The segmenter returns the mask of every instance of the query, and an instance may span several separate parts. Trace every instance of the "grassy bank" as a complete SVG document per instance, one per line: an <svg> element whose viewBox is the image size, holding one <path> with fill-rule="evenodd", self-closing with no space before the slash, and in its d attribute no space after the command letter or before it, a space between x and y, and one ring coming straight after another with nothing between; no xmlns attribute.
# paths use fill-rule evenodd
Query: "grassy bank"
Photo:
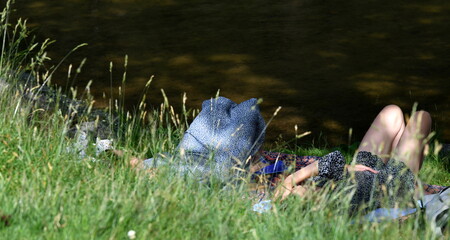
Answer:
<svg viewBox="0 0 450 240"><path fill-rule="evenodd" d="M57 106L43 114L35 114L43 111L34 107L35 103L24 100L19 90L13 87L19 77L17 73L25 70L32 71L41 70L39 61L45 57L42 44L35 45L34 49L22 50L21 34L13 35L12 28L1 32L9 43L3 47L0 77L10 85L1 90L0 99L0 212L4 219L0 221L0 239L127 239L127 232L135 230L137 239L362 239L428 239L432 235L419 213L405 222L389 221L375 224L369 223L358 224L346 214L345 196L329 195L303 199L293 198L281 205L277 205L268 213L260 215L250 210L253 202L249 199L246 185L230 185L225 188L218 183L201 184L193 179L175 175L166 169L160 169L155 176L147 172L132 170L124 159L132 155L149 157L158 152L172 151L185 130L184 117L177 117L166 104L151 112L139 112L129 117L124 117L120 124L115 148L125 150L125 156L120 158L105 154L96 156L92 138L87 151L87 157L81 157L75 146L77 141L67 136L68 129L74 124L69 117L61 113ZM441 159L431 154L426 160L422 177L428 183L450 185L450 173ZM288 151L303 155L324 155L330 149L302 148L286 148L281 146L274 150Z"/></svg>

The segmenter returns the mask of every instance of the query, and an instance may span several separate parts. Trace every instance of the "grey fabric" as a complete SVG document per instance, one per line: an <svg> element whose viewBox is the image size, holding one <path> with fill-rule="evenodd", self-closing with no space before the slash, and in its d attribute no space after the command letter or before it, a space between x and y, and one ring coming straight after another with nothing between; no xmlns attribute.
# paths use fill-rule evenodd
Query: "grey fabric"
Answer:
<svg viewBox="0 0 450 240"><path fill-rule="evenodd" d="M246 169L249 163L246 160L257 152L260 148L264 140L265 132L265 123L263 118L260 113L256 98L254 98L238 104L224 97L217 97L203 102L201 111L191 124L179 144L176 152L172 157L178 172L201 172L203 175L214 174L223 180L227 180L231 177L235 177L239 171L233 171L236 169ZM150 159L143 163L148 166L155 165L156 167L155 159Z"/></svg>
<svg viewBox="0 0 450 240"><path fill-rule="evenodd" d="M432 231L438 236L443 236L448 227L450 223L450 188L447 187L433 197L430 201L426 203L425 207L425 211L426 217L429 222Z"/></svg>

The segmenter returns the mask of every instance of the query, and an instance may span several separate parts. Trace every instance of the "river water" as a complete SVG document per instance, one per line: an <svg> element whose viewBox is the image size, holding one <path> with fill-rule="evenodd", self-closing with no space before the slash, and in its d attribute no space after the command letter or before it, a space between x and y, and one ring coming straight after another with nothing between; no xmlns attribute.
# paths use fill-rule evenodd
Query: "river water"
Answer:
<svg viewBox="0 0 450 240"><path fill-rule="evenodd" d="M220 94L238 102L254 97L263 98L262 111L267 120L278 106L284 107L268 128L268 138L272 141L282 135L284 140L292 140L295 133L294 126L298 124L298 134L309 130L313 133L298 142L334 145L349 142L349 129L353 128L352 141L360 140L378 111L386 104L398 104L407 113L416 101L420 108L430 111L435 121L433 126L442 141L450 141L450 5L449 1L412 1L302 0L270 1L264 0L235 1L191 0L66 0L62 1L42 0L16 0L14 17L26 18L38 39L50 38L57 41L49 48L49 56L53 59L46 66L56 65L72 49L80 43L89 43L69 56L61 65L52 80L64 88L71 85L82 87L89 81L93 80L92 90L98 107L106 106L108 101L101 96L117 95L124 70L124 56L128 54L128 61L125 94L125 103L130 110L139 103L145 83L153 74L154 78L148 94L148 106L158 106L162 101L160 89L164 89L171 103L180 108L183 92L187 93L187 107L200 108L202 100L210 98L220 89ZM67 71L71 63L75 69L84 58L88 58L80 73L67 79ZM110 62L114 64L110 75Z"/></svg>

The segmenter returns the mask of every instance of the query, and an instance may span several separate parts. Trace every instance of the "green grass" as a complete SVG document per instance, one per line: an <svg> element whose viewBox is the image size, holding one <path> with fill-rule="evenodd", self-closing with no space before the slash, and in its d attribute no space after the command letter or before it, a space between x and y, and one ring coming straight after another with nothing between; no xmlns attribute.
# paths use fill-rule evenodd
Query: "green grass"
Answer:
<svg viewBox="0 0 450 240"><path fill-rule="evenodd" d="M0 215L10 215L9 227L0 222L0 239L127 239L128 230L134 230L138 239L381 239L429 239L431 234L419 213L401 225L398 221L388 221L377 224L352 224L353 219L346 214L345 197L336 193L307 198L292 198L282 204L276 204L270 213L260 214L251 211L252 203L245 185L231 185L226 188L217 183L201 184L193 179L175 175L166 169L160 169L155 177L145 172L132 171L124 159L132 155L148 157L156 153L174 150L186 126L172 114L168 105L147 114L137 113L135 117L124 118L120 125L121 132L115 147L126 150L125 158L117 158L104 154L95 162L88 158L80 159L78 154L67 150L74 147L74 140L65 136L71 122L56 109L48 114L30 114L37 111L32 105L10 88L0 93ZM11 84L17 82L17 72L24 70L36 71L40 67L35 60L45 58L44 51L26 50L19 51L19 38L14 37L3 21L1 34L7 34L8 45L2 50L2 64L0 68L0 76ZM449 185L450 172L441 159L430 155L425 163L422 178L429 183ZM304 155L323 155L331 150L324 149L292 147L288 149L279 147L275 149ZM94 157L94 149L90 146L87 154ZM43 46L36 44L35 49Z"/></svg>

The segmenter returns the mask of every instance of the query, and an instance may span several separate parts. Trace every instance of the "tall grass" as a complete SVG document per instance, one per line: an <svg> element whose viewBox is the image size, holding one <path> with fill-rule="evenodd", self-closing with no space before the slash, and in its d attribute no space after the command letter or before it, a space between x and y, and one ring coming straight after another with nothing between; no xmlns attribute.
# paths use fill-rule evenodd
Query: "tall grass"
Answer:
<svg viewBox="0 0 450 240"><path fill-rule="evenodd" d="M127 231L135 230L137 239L396 239L426 239L433 237L419 213L403 223L392 221L377 223L359 223L345 213L348 206L345 202L346 197L338 194L325 194L321 196L304 198L292 198L281 204L275 204L270 212L261 215L250 210L253 203L246 184L223 187L219 184L204 184L188 177L179 176L162 167L156 174L131 169L125 159L132 155L149 157L156 153L173 150L187 126L190 111L185 110L177 116L166 100L156 111L146 111L144 106L132 114L125 114L120 124L121 133L114 147L125 150L125 157L119 158L106 154L97 156L97 162L88 157L82 159L77 152L70 151L76 142L66 136L72 122L56 108L45 115L32 114L35 110L33 103L24 101L20 93L13 86L21 71L39 68L40 61L45 59L45 44L32 44L24 48L23 37L27 35L17 33L28 33L24 24L20 21L15 25L9 25L6 10L2 15L2 38L7 42L2 49L2 59L0 67L0 77L11 85L0 93L0 215L9 218L7 226L5 221L0 221L0 239L127 239ZM284 150L307 155L323 155L329 150L295 148ZM441 168L436 174L439 180L433 183L449 184L449 171ZM425 165L426 177L440 167L439 159L432 159L430 165ZM95 148L90 144L87 152L88 156L95 156Z"/></svg>

